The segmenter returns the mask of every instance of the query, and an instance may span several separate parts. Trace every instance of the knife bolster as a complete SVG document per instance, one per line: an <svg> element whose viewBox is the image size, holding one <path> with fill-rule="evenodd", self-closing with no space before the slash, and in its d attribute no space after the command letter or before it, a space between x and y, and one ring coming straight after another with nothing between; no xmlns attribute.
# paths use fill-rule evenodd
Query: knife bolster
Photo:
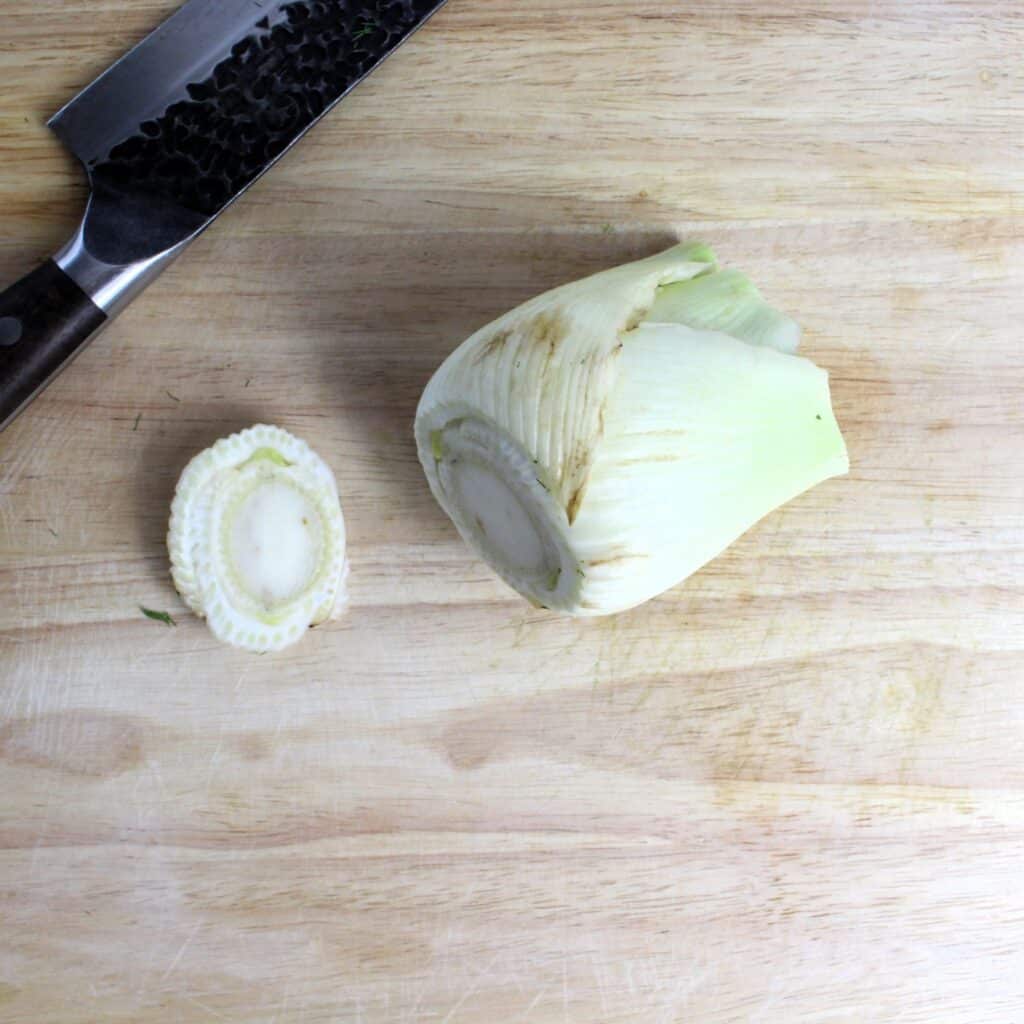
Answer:
<svg viewBox="0 0 1024 1024"><path fill-rule="evenodd" d="M117 192L95 187L78 230L58 254L0 294L0 431L86 346L100 330L159 275L207 225L209 220L193 212L167 206L152 197Z"/></svg>
<svg viewBox="0 0 1024 1024"><path fill-rule="evenodd" d="M191 237L150 255L125 263L110 263L95 254L95 246L88 245L88 234L94 201L90 199L90 206L78 229L69 241L54 257L55 264L109 317L115 316L168 267L186 247Z"/></svg>

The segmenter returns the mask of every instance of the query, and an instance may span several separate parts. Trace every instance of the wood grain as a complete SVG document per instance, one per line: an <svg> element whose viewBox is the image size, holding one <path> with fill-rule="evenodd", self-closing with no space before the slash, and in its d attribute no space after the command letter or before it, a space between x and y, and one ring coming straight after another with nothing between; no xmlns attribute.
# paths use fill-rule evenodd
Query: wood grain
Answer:
<svg viewBox="0 0 1024 1024"><path fill-rule="evenodd" d="M1024 20L1017 2L663 3L652 0L455 0L327 121L0 437L0 1022L364 1022L1002 1024L1024 1020L1024 374L1020 326L1024 321ZM806 325L806 352L830 370L854 469L771 516L704 572L649 606L610 620L570 623L523 606L468 554L425 488L409 429L419 391L446 353L475 327L544 287L699 234ZM337 470L351 533L353 611L283 656L253 657L219 647L173 595L163 545L169 497L184 462L216 437L256 421L274 421L308 439ZM0 280L10 281L63 242L84 196L79 174L44 128L45 117L174 6L167 0L29 0L4 12ZM142 618L138 605L173 611L176 630Z"/></svg>

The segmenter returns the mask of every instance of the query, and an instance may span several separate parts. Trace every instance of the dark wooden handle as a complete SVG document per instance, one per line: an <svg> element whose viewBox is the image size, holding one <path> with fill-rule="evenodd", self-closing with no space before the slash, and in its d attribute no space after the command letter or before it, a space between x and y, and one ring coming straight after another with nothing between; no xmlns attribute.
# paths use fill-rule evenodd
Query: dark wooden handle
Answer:
<svg viewBox="0 0 1024 1024"><path fill-rule="evenodd" d="M106 322L108 316L51 259L0 294L0 430L4 427L71 359Z"/></svg>

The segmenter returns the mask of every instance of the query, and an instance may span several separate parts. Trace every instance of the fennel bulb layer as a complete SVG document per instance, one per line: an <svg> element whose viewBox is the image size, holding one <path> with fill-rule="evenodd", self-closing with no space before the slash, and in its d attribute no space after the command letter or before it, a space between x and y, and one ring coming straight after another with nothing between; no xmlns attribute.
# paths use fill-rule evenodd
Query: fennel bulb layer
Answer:
<svg viewBox="0 0 1024 1024"><path fill-rule="evenodd" d="M671 588L710 560L768 512L824 479L848 471L847 452L831 408L827 373L792 353L800 337L796 323L767 304L752 283L735 271L721 271L707 246L688 245L555 289L517 308L470 337L439 369L421 397L416 420L417 449L432 491L465 540L513 587L536 605L578 615L603 615L633 607Z"/></svg>
<svg viewBox="0 0 1024 1024"><path fill-rule="evenodd" d="M328 618L337 604L344 602L347 567L344 523L335 480L329 468L305 443L277 427L260 425L223 439L193 458L180 477L172 507L168 540L174 586L191 609L206 620L218 639L257 652L278 650L299 640L308 628Z"/></svg>

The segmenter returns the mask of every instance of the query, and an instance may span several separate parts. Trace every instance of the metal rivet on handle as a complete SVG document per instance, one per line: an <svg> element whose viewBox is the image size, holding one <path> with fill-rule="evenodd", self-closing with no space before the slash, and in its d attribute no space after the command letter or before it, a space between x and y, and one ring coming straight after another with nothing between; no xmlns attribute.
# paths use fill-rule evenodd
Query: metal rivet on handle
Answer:
<svg viewBox="0 0 1024 1024"><path fill-rule="evenodd" d="M8 316L0 318L0 347L10 347L18 343L21 339L23 331L22 321L15 317Z"/></svg>

